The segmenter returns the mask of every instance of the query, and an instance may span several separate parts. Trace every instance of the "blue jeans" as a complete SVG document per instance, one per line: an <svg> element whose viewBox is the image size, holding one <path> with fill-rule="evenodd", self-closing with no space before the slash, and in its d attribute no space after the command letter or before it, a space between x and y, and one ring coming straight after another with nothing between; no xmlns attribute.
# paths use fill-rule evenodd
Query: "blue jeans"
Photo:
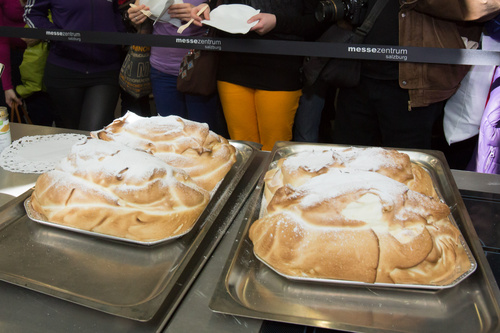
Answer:
<svg viewBox="0 0 500 333"><path fill-rule="evenodd" d="M311 86L303 88L303 93L300 99L298 108L295 116L293 136L293 141L304 142L318 142L323 109L325 105L325 97L327 86L324 82L318 80L315 84Z"/></svg>
<svg viewBox="0 0 500 333"><path fill-rule="evenodd" d="M185 119L208 124L210 129L219 134L225 136L227 131L220 104L219 98L217 94L209 96L201 96L184 94L179 92L176 87L177 81L177 76L164 73L152 67L151 72L152 89L156 107L157 113L162 116L175 115L179 116Z"/></svg>

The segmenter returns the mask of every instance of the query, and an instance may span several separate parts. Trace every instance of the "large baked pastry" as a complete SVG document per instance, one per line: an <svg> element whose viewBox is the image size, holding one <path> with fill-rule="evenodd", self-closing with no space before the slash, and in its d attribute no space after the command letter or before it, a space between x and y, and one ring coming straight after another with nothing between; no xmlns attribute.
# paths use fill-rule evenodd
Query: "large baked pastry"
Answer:
<svg viewBox="0 0 500 333"><path fill-rule="evenodd" d="M411 161L408 155L393 149L387 149L375 147L371 148L364 148L350 147L336 150L304 151L279 159L276 166L267 172L265 176L265 199L269 202L277 189L287 184L294 186L299 186L316 176L338 169L360 170L376 172L407 185L411 189L432 197L438 199L431 177L423 168Z"/></svg>
<svg viewBox="0 0 500 333"><path fill-rule="evenodd" d="M411 167L406 171L407 177L389 177L385 174L393 175L395 169L385 168L387 172L376 172L382 168L370 158L361 163L367 171L356 168L323 168L332 160L327 158L325 164L316 159L317 167L308 170L301 167L292 169L292 165L312 164L311 160L301 162L297 160L282 164L297 172L295 178L291 173L283 172L284 185L275 190L263 216L251 225L249 235L254 247L254 253L267 264L281 274L292 277L320 279L346 280L370 283L386 283L428 285L447 285L469 270L471 266L469 258L460 240L460 232L449 220L450 211L447 205L432 197L410 189L404 180L411 177ZM314 170L322 172L312 177L309 173Z"/></svg>
<svg viewBox="0 0 500 333"><path fill-rule="evenodd" d="M43 174L38 178L31 199L32 208L48 221L117 237L146 242L160 240L183 234L192 227L208 203L210 196L208 192L196 185L186 173L167 164L160 159L148 153L110 142L94 139L90 139L83 143L74 145L67 157L63 159L55 170Z"/></svg>
<svg viewBox="0 0 500 333"><path fill-rule="evenodd" d="M114 141L136 149L144 150L160 158L170 165L185 170L197 184L207 190L212 191L222 180L236 160L236 150L226 139L210 130L207 124L187 120L177 116L167 116L141 117L129 112L124 116L117 119L103 129L91 133L92 137L107 141Z"/></svg>

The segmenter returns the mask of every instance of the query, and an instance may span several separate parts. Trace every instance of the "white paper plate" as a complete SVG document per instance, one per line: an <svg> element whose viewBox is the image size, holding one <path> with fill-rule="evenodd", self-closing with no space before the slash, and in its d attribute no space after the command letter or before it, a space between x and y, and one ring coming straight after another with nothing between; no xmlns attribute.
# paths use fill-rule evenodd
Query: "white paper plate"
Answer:
<svg viewBox="0 0 500 333"><path fill-rule="evenodd" d="M184 2L181 0L141 0L140 3L146 5L151 13L150 19L155 20L161 15L161 16L158 20L158 22L166 23L170 23L176 26L180 26L182 22L178 19L171 18L168 12L162 13L165 8L169 8L173 4L178 4Z"/></svg>
<svg viewBox="0 0 500 333"><path fill-rule="evenodd" d="M210 20L202 20L202 23L227 32L235 34L239 33L244 34L248 33L251 27L252 27L258 23L258 21L248 24L247 22L251 17L260 13L260 10L257 10L250 6L239 4L231 4L229 5L220 5L210 12Z"/></svg>
<svg viewBox="0 0 500 333"><path fill-rule="evenodd" d="M26 136L13 142L9 147L5 148L0 157L0 164L4 169L12 172L27 173L44 173L48 171L53 170L62 158L66 157L73 145L86 139L86 135L74 134L66 134L45 135L31 136Z"/></svg>

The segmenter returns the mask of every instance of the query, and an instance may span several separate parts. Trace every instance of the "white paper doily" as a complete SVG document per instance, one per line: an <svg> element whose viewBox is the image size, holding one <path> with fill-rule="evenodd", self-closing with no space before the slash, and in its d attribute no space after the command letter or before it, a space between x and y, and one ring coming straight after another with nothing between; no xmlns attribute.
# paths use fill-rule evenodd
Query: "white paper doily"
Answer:
<svg viewBox="0 0 500 333"><path fill-rule="evenodd" d="M40 135L23 137L13 142L9 147L5 148L0 156L0 164L4 169L12 172L27 173L44 173L48 171L53 170L62 158L66 157L73 145L79 142L86 140L87 136L78 134L71 134Z"/></svg>

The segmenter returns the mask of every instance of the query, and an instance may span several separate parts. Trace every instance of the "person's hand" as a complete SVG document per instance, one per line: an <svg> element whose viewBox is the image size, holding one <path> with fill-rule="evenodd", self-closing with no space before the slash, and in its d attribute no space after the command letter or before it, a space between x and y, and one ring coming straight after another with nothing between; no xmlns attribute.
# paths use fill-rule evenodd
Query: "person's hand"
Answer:
<svg viewBox="0 0 500 333"><path fill-rule="evenodd" d="M136 0L135 5L137 6L131 6L127 11L128 18L130 19L133 24L139 25L146 21L145 20L149 18L140 11L143 10L149 10L149 7L146 6L142 4L139 4L140 0Z"/></svg>
<svg viewBox="0 0 500 333"><path fill-rule="evenodd" d="M11 109L13 107L12 103L15 102L19 105L23 103L22 102L20 98L18 97L13 89L10 89L5 91L5 100L7 104Z"/></svg>
<svg viewBox="0 0 500 333"><path fill-rule="evenodd" d="M250 24L256 21L259 21L256 25L251 28L250 31L254 31L258 33L259 35L263 35L266 34L275 28L276 24L276 17L274 14L264 13L260 13L256 15L255 15L246 22Z"/></svg>
<svg viewBox="0 0 500 333"><path fill-rule="evenodd" d="M169 13L170 17L179 19L183 21L189 21L191 18L191 10L195 7L191 4L187 3L182 3L180 4L174 4L170 6L168 10L168 15Z"/></svg>
<svg viewBox="0 0 500 333"><path fill-rule="evenodd" d="M201 27L203 25L201 22L203 19L208 20L210 20L210 7L206 8L202 14L198 16L197 14L203 7L207 5L206 3L203 3L191 9L191 19L194 19L193 24Z"/></svg>
<svg viewBox="0 0 500 333"><path fill-rule="evenodd" d="M39 39L25 38L21 38L27 45L27 47L31 47L36 45L42 41Z"/></svg>

